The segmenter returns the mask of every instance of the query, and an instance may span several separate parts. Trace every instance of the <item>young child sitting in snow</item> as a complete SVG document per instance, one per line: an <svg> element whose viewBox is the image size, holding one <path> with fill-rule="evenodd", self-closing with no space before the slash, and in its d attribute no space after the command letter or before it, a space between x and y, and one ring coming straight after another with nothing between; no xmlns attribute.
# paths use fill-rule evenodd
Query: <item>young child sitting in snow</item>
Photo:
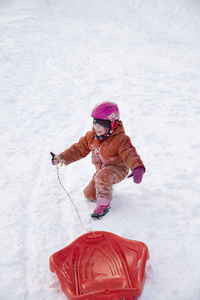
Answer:
<svg viewBox="0 0 200 300"><path fill-rule="evenodd" d="M80 138L79 143L74 144L63 152L58 155L59 159L66 165L67 165L87 156L92 151L92 162L95 166L96 170L89 184L84 190L84 194L86 198L92 201L97 200L95 208L91 216L98 218L106 214L109 210L112 197L112 188L114 184L118 183L126 178L129 172L129 168L131 169L131 173L128 177L133 177L133 181L138 184L141 182L145 169L144 165L131 142L129 137L125 133L124 127L120 119L118 106L112 102L102 102L104 103L97 104L92 111L91 115L93 118L93 127L91 131L88 131L84 137ZM60 162L56 156L52 160L52 164L55 165Z"/></svg>

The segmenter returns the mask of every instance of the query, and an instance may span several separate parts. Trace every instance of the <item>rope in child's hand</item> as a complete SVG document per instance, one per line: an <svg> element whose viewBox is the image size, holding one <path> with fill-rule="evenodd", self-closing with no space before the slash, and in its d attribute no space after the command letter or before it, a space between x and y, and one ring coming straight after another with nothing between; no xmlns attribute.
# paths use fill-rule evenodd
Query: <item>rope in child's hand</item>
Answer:
<svg viewBox="0 0 200 300"><path fill-rule="evenodd" d="M78 210L75 205L72 199L67 191L63 185L60 179L59 172L58 164L57 166L56 164L57 170L57 174L58 180L61 186L66 193L68 197L73 205L76 211L79 218L80 223L83 229L87 231L87 232L91 232L91 231L84 227L79 213ZM93 234L96 239L95 233L92 231Z"/></svg>

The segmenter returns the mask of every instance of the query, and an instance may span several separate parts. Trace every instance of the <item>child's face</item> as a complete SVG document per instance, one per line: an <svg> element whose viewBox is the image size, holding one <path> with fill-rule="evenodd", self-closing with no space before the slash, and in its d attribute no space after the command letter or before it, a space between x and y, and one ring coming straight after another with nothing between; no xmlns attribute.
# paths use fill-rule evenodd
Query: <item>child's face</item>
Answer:
<svg viewBox="0 0 200 300"><path fill-rule="evenodd" d="M98 137L99 136L104 135L106 133L106 129L101 125L97 123L93 123L93 127Z"/></svg>

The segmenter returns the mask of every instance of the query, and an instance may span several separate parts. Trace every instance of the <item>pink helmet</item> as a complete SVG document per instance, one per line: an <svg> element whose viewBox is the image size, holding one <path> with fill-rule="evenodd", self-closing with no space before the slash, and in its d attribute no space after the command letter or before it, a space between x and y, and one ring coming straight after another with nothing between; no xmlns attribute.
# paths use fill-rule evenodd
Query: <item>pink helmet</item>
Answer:
<svg viewBox="0 0 200 300"><path fill-rule="evenodd" d="M117 104L113 102L104 102L97 104L93 109L91 115L93 118L107 120L113 121L121 119L120 118L119 110Z"/></svg>

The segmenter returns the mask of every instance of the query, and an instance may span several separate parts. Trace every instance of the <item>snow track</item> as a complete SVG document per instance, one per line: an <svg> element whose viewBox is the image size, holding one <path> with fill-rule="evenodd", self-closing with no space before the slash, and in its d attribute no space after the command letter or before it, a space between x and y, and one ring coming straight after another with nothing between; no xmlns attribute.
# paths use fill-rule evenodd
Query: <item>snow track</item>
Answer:
<svg viewBox="0 0 200 300"><path fill-rule="evenodd" d="M200 300L199 280L200 216L200 142L199 134L200 122L200 74L199 70L200 48L200 8L199 1L193 0L158 1L106 0L78 0L38 1L9 0L1 3L0 18L0 101L1 109L0 132L1 161L0 230L0 300L62 300L66 298L55 275L49 271L49 258L52 253L64 247L84 232L72 204L58 183L56 169L51 165L49 151L59 153L75 142L91 128L90 111L97 102L108 100L117 102L126 131L148 168L141 185L134 185L130 178L115 186L112 210L99 222L89 217L95 206L84 198L82 191L89 181L94 171L89 157L59 170L61 180L79 210L84 226L90 230L102 230L109 231L129 239L141 240L148 245L151 257L147 265L145 287L140 300Z"/></svg>

